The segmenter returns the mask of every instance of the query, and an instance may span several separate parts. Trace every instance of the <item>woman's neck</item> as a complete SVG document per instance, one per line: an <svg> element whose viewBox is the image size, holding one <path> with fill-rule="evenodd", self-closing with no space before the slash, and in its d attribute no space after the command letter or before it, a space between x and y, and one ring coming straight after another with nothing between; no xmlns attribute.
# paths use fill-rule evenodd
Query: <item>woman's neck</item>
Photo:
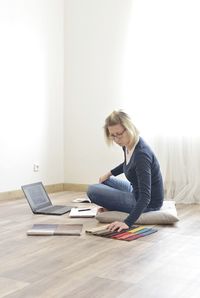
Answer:
<svg viewBox="0 0 200 298"><path fill-rule="evenodd" d="M130 141L126 146L126 147L128 151L129 153L134 146L135 142L135 140L134 139L130 139Z"/></svg>
<svg viewBox="0 0 200 298"><path fill-rule="evenodd" d="M128 152L129 152L137 145L139 138L139 136L137 139L133 138L130 139L130 141L126 146Z"/></svg>

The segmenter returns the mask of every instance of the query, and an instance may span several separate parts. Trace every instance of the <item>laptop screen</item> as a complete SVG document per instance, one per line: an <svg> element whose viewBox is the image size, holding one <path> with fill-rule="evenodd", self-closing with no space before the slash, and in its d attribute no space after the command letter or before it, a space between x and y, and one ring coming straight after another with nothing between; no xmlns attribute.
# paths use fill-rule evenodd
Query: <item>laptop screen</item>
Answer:
<svg viewBox="0 0 200 298"><path fill-rule="evenodd" d="M42 183L40 182L36 183L22 186L22 189L29 203L31 208L35 211L42 208L49 206L53 205L52 204L48 196Z"/></svg>

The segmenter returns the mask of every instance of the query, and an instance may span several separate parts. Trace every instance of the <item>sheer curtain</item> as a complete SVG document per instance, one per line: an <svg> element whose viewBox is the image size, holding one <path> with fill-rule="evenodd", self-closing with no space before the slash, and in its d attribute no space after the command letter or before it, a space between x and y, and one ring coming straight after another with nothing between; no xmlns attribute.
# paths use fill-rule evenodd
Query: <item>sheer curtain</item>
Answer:
<svg viewBox="0 0 200 298"><path fill-rule="evenodd" d="M200 0L169 0L165 1L155 0L132 1L132 9L125 38L121 64L121 107L131 115L142 136L151 144L159 159L164 179L166 198L173 198L176 202L189 203L200 203L200 118L199 114L200 88Z"/></svg>

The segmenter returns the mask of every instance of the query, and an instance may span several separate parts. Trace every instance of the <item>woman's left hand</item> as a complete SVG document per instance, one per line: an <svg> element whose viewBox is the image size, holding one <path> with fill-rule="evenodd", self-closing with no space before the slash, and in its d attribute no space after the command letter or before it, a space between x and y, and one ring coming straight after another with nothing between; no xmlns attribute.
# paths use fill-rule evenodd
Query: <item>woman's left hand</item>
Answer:
<svg viewBox="0 0 200 298"><path fill-rule="evenodd" d="M123 222L115 221L108 225L107 229L110 231L117 231L119 232L124 229L129 229L129 226L127 225Z"/></svg>

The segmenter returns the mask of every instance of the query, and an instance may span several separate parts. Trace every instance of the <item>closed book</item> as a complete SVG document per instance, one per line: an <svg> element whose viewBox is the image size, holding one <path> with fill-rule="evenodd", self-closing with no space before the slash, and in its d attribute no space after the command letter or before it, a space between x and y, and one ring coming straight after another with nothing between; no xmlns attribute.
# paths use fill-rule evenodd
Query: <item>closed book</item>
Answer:
<svg viewBox="0 0 200 298"><path fill-rule="evenodd" d="M69 235L80 236L82 231L83 225L81 224L35 224L27 231L27 235L32 236L44 236L63 235Z"/></svg>
<svg viewBox="0 0 200 298"><path fill-rule="evenodd" d="M79 203L91 203L91 201L88 197L85 197L81 198L77 198L72 200L72 202Z"/></svg>

